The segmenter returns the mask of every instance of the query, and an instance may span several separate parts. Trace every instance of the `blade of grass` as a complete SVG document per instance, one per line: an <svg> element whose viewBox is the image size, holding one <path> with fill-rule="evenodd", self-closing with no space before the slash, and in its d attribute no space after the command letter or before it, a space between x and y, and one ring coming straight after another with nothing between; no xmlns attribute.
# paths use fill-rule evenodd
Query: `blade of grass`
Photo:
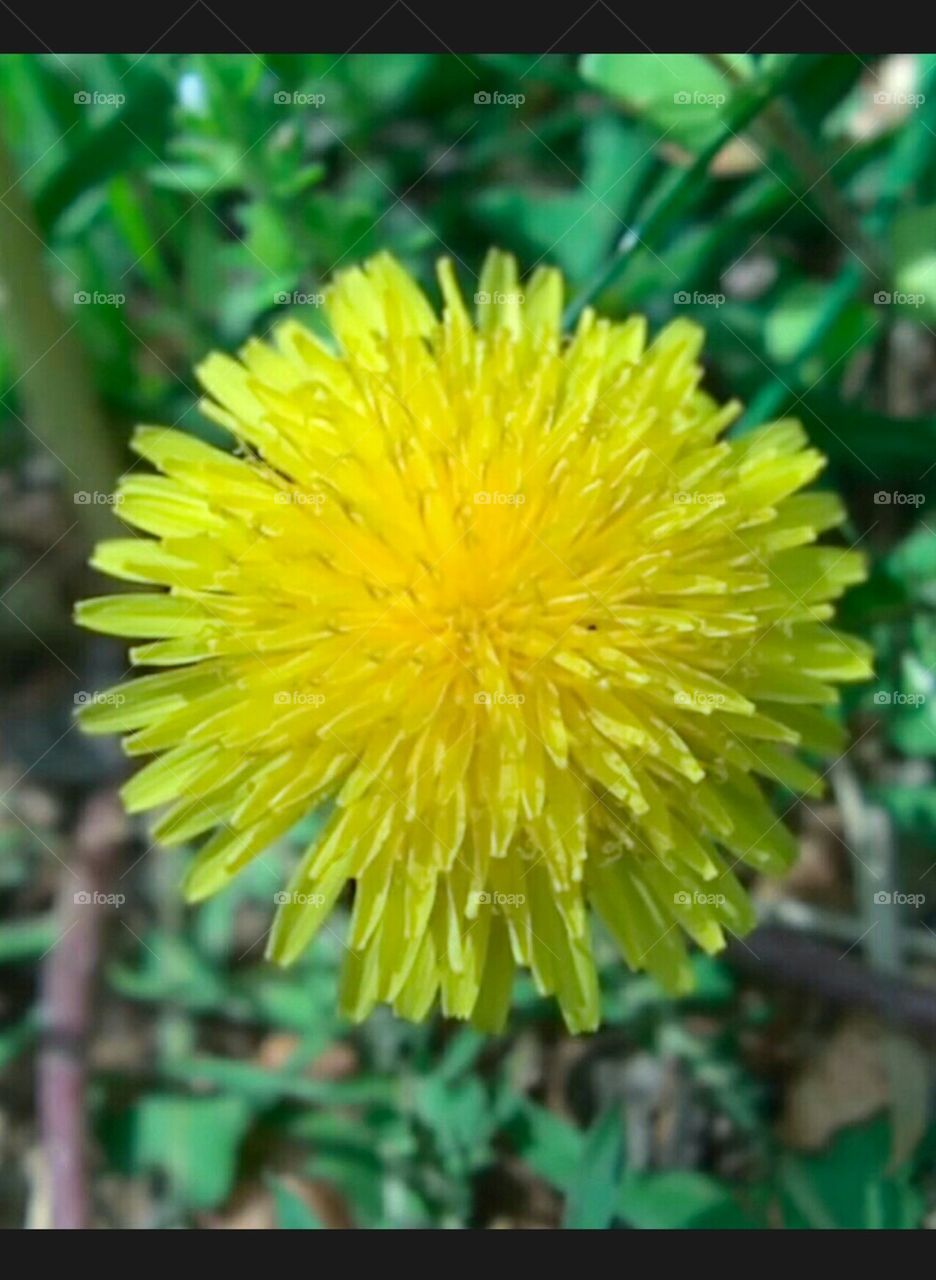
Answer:
<svg viewBox="0 0 936 1280"><path fill-rule="evenodd" d="M834 233L850 248L867 272L881 281L886 277L886 265L876 244L842 195L830 174L830 168L815 150L781 95L777 92L764 107L759 120L752 122L752 133L766 148L775 143L782 157L807 183L802 198L811 197ZM734 86L736 92L743 92L748 82L738 68L721 54L705 54L706 58L725 79Z"/></svg>
<svg viewBox="0 0 936 1280"><path fill-rule="evenodd" d="M874 209L863 222L867 236L876 239L882 238L906 195L931 164L936 140L936 134L927 117L931 115L936 126L936 111L932 106L936 85L936 68L924 79L922 95L927 105L925 116L922 109L907 120L895 144L881 186L881 194ZM867 273L859 262L852 258L844 267L830 289L825 303L793 358L778 370L776 378L766 383L752 400L733 431L739 434L779 414L790 395L789 388L797 384L801 367L813 355L860 287L866 283Z"/></svg>
<svg viewBox="0 0 936 1280"><path fill-rule="evenodd" d="M664 230L704 189L706 176L711 163L730 139L747 128L768 105L775 95L781 92L803 72L800 59L792 59L761 79L746 82L729 103L722 128L709 145L704 148L689 167L674 174L665 183L645 219L626 232L619 244L617 251L567 308L564 318L567 327L572 326L585 308L618 281L639 249L647 249L658 242Z"/></svg>

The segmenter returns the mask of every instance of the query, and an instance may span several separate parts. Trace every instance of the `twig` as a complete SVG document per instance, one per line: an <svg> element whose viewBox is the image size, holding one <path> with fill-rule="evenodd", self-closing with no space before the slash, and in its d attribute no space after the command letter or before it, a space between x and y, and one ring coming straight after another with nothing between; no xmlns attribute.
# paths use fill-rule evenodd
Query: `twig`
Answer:
<svg viewBox="0 0 936 1280"><path fill-rule="evenodd" d="M76 829L73 864L62 877L56 906L60 937L43 962L41 984L41 1024L43 1040L37 1063L37 1090L40 1127L51 1203L50 1224L53 1229L87 1229L90 1225L90 1198L87 1174L88 1142L85 1100L87 1040L92 1019L94 983L101 951L102 926L107 908L102 900L109 894L125 829L125 819L113 792L98 792L87 802Z"/></svg>
<svg viewBox="0 0 936 1280"><path fill-rule="evenodd" d="M833 1002L869 1010L885 1020L932 1035L936 1034L936 989L918 986L896 976L871 970L861 961L841 952L840 947L810 938L795 930L763 925L744 939L730 944L729 955L737 967L756 976L767 977L783 984L809 990Z"/></svg>
<svg viewBox="0 0 936 1280"><path fill-rule="evenodd" d="M857 916L823 908L794 899L781 899L758 905L758 920L761 925L777 925L829 941L841 943L844 950L859 943L867 927ZM936 963L936 933L918 924L898 924L900 952L913 960Z"/></svg>

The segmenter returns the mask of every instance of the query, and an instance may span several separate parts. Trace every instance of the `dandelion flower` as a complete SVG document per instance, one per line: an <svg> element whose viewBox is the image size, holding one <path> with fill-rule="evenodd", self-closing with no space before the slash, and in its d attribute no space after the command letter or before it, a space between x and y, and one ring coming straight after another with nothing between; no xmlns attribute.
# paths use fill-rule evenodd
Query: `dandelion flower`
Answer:
<svg viewBox="0 0 936 1280"><path fill-rule="evenodd" d="M561 335L562 277L542 268L521 286L513 258L492 251L482 273L473 321L448 262L440 262L441 318L409 274L388 254L341 274L326 297L333 345L290 320L233 358L214 353L199 368L206 415L231 433L237 449L228 454L175 429L139 427L133 445L160 473L129 472L119 488L119 516L145 535L102 543L92 561L98 569L150 588L82 602L77 619L96 631L139 640L131 661L160 669L97 698L81 715L89 732L125 731L128 754L153 757L123 789L128 811L165 808L153 832L166 845L211 833L186 876L189 900L210 896L314 809L323 822L279 900L268 951L286 965L304 950L348 886L354 887L341 1006L358 1020L381 1001L418 1020L434 1006L489 1030L503 1026L518 965L556 999L571 1031L593 1029L601 1019L590 920L599 917L632 968L648 970L675 994L692 987L684 934L711 953L754 923L738 867L779 874L795 858L795 840L764 794L777 786L808 793L820 780L796 752L835 753L842 732L824 709L838 699L834 684L869 676L867 648L828 627L835 598L864 574L856 551L811 545L844 514L830 492L803 492L824 465L795 421L777 421L733 440L723 437L739 406L718 404L700 388L702 331L679 319L649 342L642 317L613 322L586 311L570 337Z"/></svg>

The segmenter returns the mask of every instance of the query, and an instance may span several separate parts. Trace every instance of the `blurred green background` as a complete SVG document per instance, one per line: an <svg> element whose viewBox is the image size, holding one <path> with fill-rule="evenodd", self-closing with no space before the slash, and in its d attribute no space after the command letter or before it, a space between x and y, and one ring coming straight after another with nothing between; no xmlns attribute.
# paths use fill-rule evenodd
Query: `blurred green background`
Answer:
<svg viewBox="0 0 936 1280"><path fill-rule="evenodd" d="M825 55L6 55L0 56L0 649L0 1200L4 1226L49 1225L56 1191L48 1138L36 1125L47 971L70 935L61 908L82 849L112 842L117 861L99 928L99 979L88 1041L89 1193L97 1227L917 1228L935 1220L933 1090L936 958L936 527L927 522L936 476L936 57ZM439 1019L414 1028L384 1011L352 1030L334 1012L341 928L326 930L299 966L285 974L262 963L270 887L248 871L230 892L194 911L179 905L180 855L155 850L136 821L105 835L94 824L124 773L116 746L82 740L71 724L75 704L125 671L123 651L71 628L72 600L107 589L84 565L92 539L115 529L109 498L135 422L170 424L218 440L197 411L192 366L213 348L231 350L289 313L320 330L320 292L332 272L389 247L432 289L434 259L451 255L468 294L490 243L566 272L571 320L588 300L615 317L640 309L655 327L687 313L705 326L708 387L747 403L738 430L787 413L804 421L851 513L843 538L868 552L870 580L844 603L844 623L877 647L878 683L846 694L854 747L833 771L829 797L791 809L803 856L786 884L756 884L758 906L780 944L759 953L757 935L716 960L697 957L698 991L674 1003L648 977L629 975L599 938L607 1024L599 1034L574 1041L527 982L519 982L509 1033L493 1041ZM795 958L814 941L825 946L807 984ZM286 863L304 838L297 831L278 853Z"/></svg>

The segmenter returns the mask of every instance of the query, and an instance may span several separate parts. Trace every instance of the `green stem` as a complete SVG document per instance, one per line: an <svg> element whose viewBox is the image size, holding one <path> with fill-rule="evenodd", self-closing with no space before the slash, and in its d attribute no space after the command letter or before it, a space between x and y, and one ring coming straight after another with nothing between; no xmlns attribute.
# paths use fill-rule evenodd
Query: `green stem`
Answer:
<svg viewBox="0 0 936 1280"><path fill-rule="evenodd" d="M788 388L796 385L802 365L811 357L866 279L862 264L853 259L845 267L829 292L826 302L792 359L781 369L778 378L764 385L750 403L734 429L734 433L741 433L779 413L790 395ZM936 134L921 114L906 123L893 150L881 187L881 194L875 207L864 221L865 234L875 239L881 238L900 207L902 198L929 166ZM925 102L929 103L936 88L936 69L929 74L923 86Z"/></svg>
<svg viewBox="0 0 936 1280"><path fill-rule="evenodd" d="M866 273L861 265L853 260L844 269L828 292L823 305L793 358L780 369L776 377L764 384L748 404L746 410L733 429L733 434L739 434L758 424L769 420L779 414L791 395L790 388L796 384L800 367L813 353L833 327L863 281Z"/></svg>
<svg viewBox="0 0 936 1280"><path fill-rule="evenodd" d="M769 104L772 96L799 74L799 65L794 62L773 76L766 76L760 81L746 81L729 104L724 124L708 146L703 149L688 168L680 171L666 184L642 223L638 222L622 239L617 251L569 306L564 317L566 326L571 327L584 309L620 279L638 249L658 240L665 227L705 187L704 180L710 166L729 138L747 128Z"/></svg>
<svg viewBox="0 0 936 1280"><path fill-rule="evenodd" d="M797 171L808 185L805 190L805 198L811 198L835 235L854 253L865 270L877 280L886 279L886 265L874 242L868 236L862 224L829 176L829 167L815 152L809 139L782 98L777 96L764 105L761 119L752 130L762 144L776 143L786 161ZM722 54L706 54L707 58L719 73L734 86L736 92L743 91L750 81Z"/></svg>

